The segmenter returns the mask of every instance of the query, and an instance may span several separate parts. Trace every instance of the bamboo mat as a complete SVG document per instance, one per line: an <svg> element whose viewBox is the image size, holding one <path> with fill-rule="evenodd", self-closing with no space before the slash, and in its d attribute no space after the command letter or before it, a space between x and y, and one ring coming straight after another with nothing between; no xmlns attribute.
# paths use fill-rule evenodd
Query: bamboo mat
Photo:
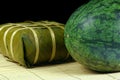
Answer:
<svg viewBox="0 0 120 80"><path fill-rule="evenodd" d="M60 64L51 65L41 66L29 69L23 67L18 65L17 64L6 60L6 58L4 58L1 54L0 56L0 80L120 80L120 72L112 73L98 73L90 70L84 67L78 63L76 62L72 62Z"/></svg>

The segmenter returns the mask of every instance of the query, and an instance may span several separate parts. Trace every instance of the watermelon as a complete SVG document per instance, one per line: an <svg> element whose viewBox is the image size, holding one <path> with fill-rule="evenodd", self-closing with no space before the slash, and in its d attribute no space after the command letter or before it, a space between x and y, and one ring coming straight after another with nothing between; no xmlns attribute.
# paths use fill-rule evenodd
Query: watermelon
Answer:
<svg viewBox="0 0 120 80"><path fill-rule="evenodd" d="M78 62L84 66L92 70L100 72L115 72L120 71L120 0L90 0L89 2L81 6L74 11L70 16L68 20L65 25L64 35L65 43L67 49L72 57Z"/></svg>

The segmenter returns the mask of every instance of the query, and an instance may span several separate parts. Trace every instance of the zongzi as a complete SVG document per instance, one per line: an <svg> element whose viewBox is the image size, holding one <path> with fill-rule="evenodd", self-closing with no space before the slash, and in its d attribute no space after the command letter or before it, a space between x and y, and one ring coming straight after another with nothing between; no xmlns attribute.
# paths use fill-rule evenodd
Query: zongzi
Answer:
<svg viewBox="0 0 120 80"><path fill-rule="evenodd" d="M43 63L54 62L59 61L63 61L69 58L69 53L68 53L64 44L64 24L52 21L40 21L36 22L32 22L14 23L7 23L0 26L0 51L3 55L7 57L11 60L18 63L23 66L30 67L35 65L39 65Z"/></svg>

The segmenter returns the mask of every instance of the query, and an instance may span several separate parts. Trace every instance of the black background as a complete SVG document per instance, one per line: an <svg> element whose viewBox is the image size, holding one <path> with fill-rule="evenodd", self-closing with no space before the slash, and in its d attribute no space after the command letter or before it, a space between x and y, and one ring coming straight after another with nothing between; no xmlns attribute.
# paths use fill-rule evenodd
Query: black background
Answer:
<svg viewBox="0 0 120 80"><path fill-rule="evenodd" d="M36 21L43 20L50 20L59 22L63 23L67 23L66 22L72 13L73 12L80 6L88 2L88 0L82 1L84 0L63 0L65 1L57 0L53 1L49 0L45 0L41 2L41 0L37 1L32 1L32 0L27 2L23 1L18 1L16 0L16 3L15 1L13 2L4 2L0 3L1 4L3 4L0 7L1 8L0 11L0 24L11 22L20 22L28 20Z"/></svg>

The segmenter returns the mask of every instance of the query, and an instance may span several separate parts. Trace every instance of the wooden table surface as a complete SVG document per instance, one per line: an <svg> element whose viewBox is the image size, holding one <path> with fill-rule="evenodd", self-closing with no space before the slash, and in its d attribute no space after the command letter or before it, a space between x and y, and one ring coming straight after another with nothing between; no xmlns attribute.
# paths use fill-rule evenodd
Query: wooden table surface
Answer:
<svg viewBox="0 0 120 80"><path fill-rule="evenodd" d="M11 62L7 60L6 59L6 58L1 55L0 56L0 80L120 80L120 72L112 73L98 73L90 70L84 67L80 64L76 62L72 62L60 64L50 65L45 66L41 66L33 68L28 69L24 67L18 65L18 64Z"/></svg>

